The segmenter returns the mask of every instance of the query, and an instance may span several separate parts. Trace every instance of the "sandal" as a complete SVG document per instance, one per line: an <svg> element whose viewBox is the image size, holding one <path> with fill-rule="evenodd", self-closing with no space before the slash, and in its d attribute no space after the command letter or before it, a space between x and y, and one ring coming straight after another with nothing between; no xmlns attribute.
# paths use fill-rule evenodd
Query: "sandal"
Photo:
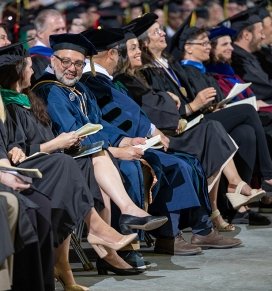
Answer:
<svg viewBox="0 0 272 291"><path fill-rule="evenodd" d="M210 217L212 221L214 226L218 231L223 232L228 232L233 231L235 230L235 226L232 224L228 223L223 219L219 210L217 209L214 211L213 211ZM215 219L221 217L221 222L216 224Z"/></svg>
<svg viewBox="0 0 272 291"><path fill-rule="evenodd" d="M243 181L242 181L237 184L239 185L231 185L231 184L228 186L233 186L236 188L235 189L234 193L226 193L227 198L228 198L232 205L234 209L238 209L240 207L244 205L246 205L252 202L257 201L267 193L264 190L260 189L252 189L249 196L242 194L242 189L247 183Z"/></svg>

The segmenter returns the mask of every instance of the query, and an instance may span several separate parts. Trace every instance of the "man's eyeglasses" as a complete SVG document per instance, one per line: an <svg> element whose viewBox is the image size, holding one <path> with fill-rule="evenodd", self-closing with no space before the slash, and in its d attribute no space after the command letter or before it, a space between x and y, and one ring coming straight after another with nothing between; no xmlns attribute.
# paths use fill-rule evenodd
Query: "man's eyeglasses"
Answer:
<svg viewBox="0 0 272 291"><path fill-rule="evenodd" d="M72 66L73 65L74 65L76 69L80 69L85 68L83 67L87 64L83 61L77 61L73 62L68 58L62 58L56 55L53 56L55 57L59 60L60 60L62 67L66 69Z"/></svg>
<svg viewBox="0 0 272 291"><path fill-rule="evenodd" d="M211 42L209 41L206 41L202 42L186 42L186 44L199 45L204 46L202 47L207 47L211 45Z"/></svg>

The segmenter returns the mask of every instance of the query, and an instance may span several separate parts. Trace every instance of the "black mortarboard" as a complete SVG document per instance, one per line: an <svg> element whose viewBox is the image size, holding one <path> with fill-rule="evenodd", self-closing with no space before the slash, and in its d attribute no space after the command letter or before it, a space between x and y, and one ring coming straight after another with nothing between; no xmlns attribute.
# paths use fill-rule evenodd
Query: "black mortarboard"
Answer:
<svg viewBox="0 0 272 291"><path fill-rule="evenodd" d="M181 26L174 35L171 40L169 51L171 53L175 50L183 51L185 43L186 43L189 38L190 40L191 35L196 33L196 32L200 30L200 28L194 26L195 24L195 12L193 11L182 24Z"/></svg>
<svg viewBox="0 0 272 291"><path fill-rule="evenodd" d="M146 31L155 23L158 18L158 16L154 13L147 13L140 17L134 19L125 26L122 27L122 28L125 32L125 36L126 40L130 38L133 38L138 37L144 33Z"/></svg>
<svg viewBox="0 0 272 291"><path fill-rule="evenodd" d="M266 0L261 0L255 3L256 6L254 7L255 9L255 14L257 14L262 20L267 17L270 17L270 14L268 10L267 11L268 1Z"/></svg>
<svg viewBox="0 0 272 291"><path fill-rule="evenodd" d="M236 35L236 31L230 28L224 27L226 26L220 25L222 26L219 26L212 28L208 30L209 32L209 38L210 40L214 40L220 37L227 36L228 36L232 37Z"/></svg>
<svg viewBox="0 0 272 291"><path fill-rule="evenodd" d="M229 27L230 27L236 31L237 33L238 34L247 27L259 22L262 22L262 20L259 16L254 13L255 11L255 7L252 7L233 16L227 19L220 23L219 24L219 25L223 25Z"/></svg>
<svg viewBox="0 0 272 291"><path fill-rule="evenodd" d="M108 50L114 47L120 43L124 38L124 33L122 29L120 28L103 28L99 29L90 29L83 32L82 33L88 40L92 42L95 47L97 51L103 51Z"/></svg>
<svg viewBox="0 0 272 291"><path fill-rule="evenodd" d="M172 2L168 4L168 13L176 13L181 12L181 7L177 4L178 3Z"/></svg>
<svg viewBox="0 0 272 291"><path fill-rule="evenodd" d="M5 46L0 48L0 67L10 65L14 65L19 61L20 61L29 56L28 52L24 49L23 44L21 41L20 43L16 43Z"/></svg>
<svg viewBox="0 0 272 291"><path fill-rule="evenodd" d="M242 6L247 5L247 0L228 0L228 3L236 3L238 5Z"/></svg>
<svg viewBox="0 0 272 291"><path fill-rule="evenodd" d="M112 6L101 8L99 8L99 12L98 10L100 16L99 21L99 26L104 27L102 28L119 27L121 26L121 24L119 20L120 17L123 17L123 11L120 7L119 5L112 5Z"/></svg>
<svg viewBox="0 0 272 291"><path fill-rule="evenodd" d="M86 56L91 56L96 54L97 52L93 44L86 38L83 35L79 34L74 34L64 33L66 34L62 34L50 35L49 39L51 48L55 51L66 49L77 51L85 55Z"/></svg>

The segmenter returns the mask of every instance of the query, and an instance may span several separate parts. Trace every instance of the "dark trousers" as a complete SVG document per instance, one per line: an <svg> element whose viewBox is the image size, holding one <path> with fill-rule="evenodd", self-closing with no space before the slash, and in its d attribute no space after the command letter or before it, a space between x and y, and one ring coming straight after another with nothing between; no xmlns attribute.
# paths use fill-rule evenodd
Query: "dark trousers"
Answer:
<svg viewBox="0 0 272 291"><path fill-rule="evenodd" d="M13 274L14 272L13 286L12 290L29 291L51 291L55 290L54 278L53 274L54 256L53 240L51 226L51 204L47 197L34 191L26 196L40 207L36 210L32 209L27 210L30 220L36 230L38 238L38 241L27 245L14 256L14 267Z"/></svg>
<svg viewBox="0 0 272 291"><path fill-rule="evenodd" d="M265 135L262 124L256 111L251 105L245 104L235 106L223 109L219 111L208 114L204 117L208 119L216 120L222 123L222 124L226 130L239 146L238 153L239 161L237 158L237 165L238 171L242 178L248 181L249 175L253 173L255 162L255 157L257 153L257 159L260 172L263 179L272 179L272 162L270 157ZM256 141L256 145L254 145L254 138Z"/></svg>

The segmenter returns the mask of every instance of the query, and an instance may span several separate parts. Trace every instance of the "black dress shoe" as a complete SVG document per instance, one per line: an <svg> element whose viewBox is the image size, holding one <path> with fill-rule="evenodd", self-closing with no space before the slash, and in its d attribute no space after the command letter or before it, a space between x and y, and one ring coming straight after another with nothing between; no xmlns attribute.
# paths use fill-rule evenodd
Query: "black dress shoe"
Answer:
<svg viewBox="0 0 272 291"><path fill-rule="evenodd" d="M248 210L249 216L249 225L253 225L260 226L270 225L271 223L271 222L267 217L256 212L251 210Z"/></svg>
<svg viewBox="0 0 272 291"><path fill-rule="evenodd" d="M138 217L126 214L122 214L120 217L119 221L120 229L123 234L129 234L132 232L131 229L137 229L147 231L153 230L158 228L168 221L168 218L165 216L154 216Z"/></svg>
<svg viewBox="0 0 272 291"><path fill-rule="evenodd" d="M98 272L99 275L108 275L108 273L109 271L116 274L117 275L127 276L130 275L137 275L145 271L146 270L141 270L133 268L125 269L120 269L113 266L104 260L100 258L98 258L96 262L96 265Z"/></svg>
<svg viewBox="0 0 272 291"><path fill-rule="evenodd" d="M144 260L144 258L140 252L136 251L132 250L134 251L118 251L118 253L123 260L136 269L143 270L147 270L145 269L151 268L151 262L147 261Z"/></svg>

